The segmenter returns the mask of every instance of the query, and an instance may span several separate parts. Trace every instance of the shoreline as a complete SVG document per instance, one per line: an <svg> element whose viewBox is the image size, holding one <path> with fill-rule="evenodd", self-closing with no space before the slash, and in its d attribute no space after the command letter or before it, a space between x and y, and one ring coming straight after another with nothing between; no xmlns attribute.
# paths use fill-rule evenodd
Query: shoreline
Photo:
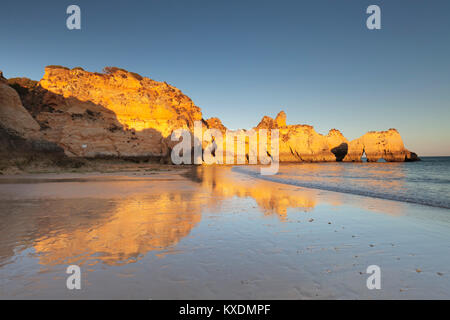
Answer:
<svg viewBox="0 0 450 320"><path fill-rule="evenodd" d="M277 177L280 173L273 175L263 175L253 172L255 168L259 168L262 166L258 164L251 165L247 164L240 165L232 164L219 164L205 165L185 164L177 165L152 162L148 159L144 160L135 161L118 158L109 158L89 159L79 158L86 160L85 165L78 168L53 167L49 168L24 171L9 173L0 171L0 184L7 180L17 180L24 177L28 178L39 177L44 178L48 176L61 177L102 175L116 175L131 174L135 176L169 172L181 173L196 170L202 168L227 168L240 173L249 175L256 179L267 180L265 181L276 182L309 189L326 191L359 196L406 203L444 209L450 209L450 206L426 202L420 202L412 198L403 198L399 199L394 195L380 195L372 193L368 194L363 191L358 190L332 187L311 182L303 182L287 179L280 181ZM284 162L279 164L280 166L301 165L305 166L310 165L335 165L341 166L358 165L392 165L403 164L406 162L373 163L369 162L303 162L299 163L291 162ZM434 156L432 157L424 157L424 159L443 158L449 158L445 156ZM244 170L247 168L251 170Z"/></svg>
<svg viewBox="0 0 450 320"><path fill-rule="evenodd" d="M207 167L226 167L243 166L258 167L262 164L205 164L171 164L163 157L101 157L95 158L73 157L62 157L59 155L54 155L59 159L51 159L54 163L57 160L68 160L57 164L53 163L47 163L49 159L45 158L34 158L29 154L14 154L19 158L30 158L22 168L5 160L13 161L13 159L6 159L9 157L1 156L0 159L5 163L0 163L0 176L11 175L35 174L66 173L90 173L94 172L103 173L130 171L141 169L171 168L176 169L180 168ZM298 161L283 161L278 164L283 165L327 164L351 165L384 164L402 164L417 163L414 161L410 162L406 161L369 162L364 159L361 161ZM450 156L422 156L421 159L442 158L442 159L449 158Z"/></svg>

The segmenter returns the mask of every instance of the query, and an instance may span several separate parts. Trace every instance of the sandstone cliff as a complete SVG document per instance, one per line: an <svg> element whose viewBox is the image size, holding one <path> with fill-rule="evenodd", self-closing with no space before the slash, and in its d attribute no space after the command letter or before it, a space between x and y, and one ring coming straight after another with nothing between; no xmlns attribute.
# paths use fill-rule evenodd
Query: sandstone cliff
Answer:
<svg viewBox="0 0 450 320"><path fill-rule="evenodd" d="M27 138L32 137L37 137L39 134L39 125L23 106L20 98L16 91L8 85L8 84L2 73L0 71L0 126L11 133Z"/></svg>
<svg viewBox="0 0 450 320"><path fill-rule="evenodd" d="M357 139L349 141L345 138L339 130L332 128L326 136L316 132L312 126L306 125L285 125L286 115L282 110L275 119L265 116L256 127L258 129L262 128L267 129L279 129L280 135L279 141L280 155L280 161L285 162L293 162L304 161L308 162L321 161L333 161L360 162L365 154L368 162L376 162L381 159L391 162L413 161L418 159L416 154L405 149L401 136L396 129L389 129L388 131L374 132L369 132Z"/></svg>
<svg viewBox="0 0 450 320"><path fill-rule="evenodd" d="M88 157L105 156L133 157L146 156L167 156L171 142L167 137L177 128L192 128L194 121L202 119L201 111L193 102L178 89L163 82L158 82L118 68L105 68L105 73L89 73L80 68L68 69L63 67L51 66L45 69L44 77L37 84L15 78L10 81L11 85L18 87L25 105L40 125L43 137L63 147L67 155Z"/></svg>
<svg viewBox="0 0 450 320"><path fill-rule="evenodd" d="M42 79L38 82L23 78L5 80L2 76L0 83L0 125L28 139L37 139L54 143L62 148L66 155L74 157L160 157L166 161L174 144L170 139L171 134L175 129L183 128L193 131L194 121L201 121L204 130L215 128L224 134L227 129L218 118L203 120L201 111L191 100L178 89L164 82L159 82L119 68L105 68L103 73L92 73L79 68L70 69L58 66L45 67L45 73ZM318 134L310 125L286 125L286 115L282 110L274 120L266 115L254 129L278 129L280 134L279 138L280 162L343 161L360 161L365 153L368 161L377 161L382 158L387 161L402 161L417 160L417 155L406 150L400 135L395 129L381 132L369 132L357 139L349 141L337 130L332 128L327 135ZM245 150L248 161L248 142Z"/></svg>
<svg viewBox="0 0 450 320"><path fill-rule="evenodd" d="M401 136L396 129L389 129L388 131L374 132L368 132L361 137L352 141L348 145L348 152L343 161L359 161L365 152L365 154L368 162L375 162L381 159L388 161L398 162L401 161L410 161L417 160L417 155L405 149Z"/></svg>
<svg viewBox="0 0 450 320"><path fill-rule="evenodd" d="M18 173L27 168L63 166L68 167L74 167L78 161L66 157L62 148L56 144L42 138L39 125L36 121L24 107L18 94L9 84L0 71L0 174L5 174Z"/></svg>

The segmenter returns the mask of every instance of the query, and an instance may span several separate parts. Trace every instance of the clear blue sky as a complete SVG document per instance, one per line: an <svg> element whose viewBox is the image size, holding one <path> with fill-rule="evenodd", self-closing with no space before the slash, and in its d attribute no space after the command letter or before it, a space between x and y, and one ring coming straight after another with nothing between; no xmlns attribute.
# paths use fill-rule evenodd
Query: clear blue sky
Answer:
<svg viewBox="0 0 450 320"><path fill-rule="evenodd" d="M310 124L325 135L330 128L338 128L351 140L370 130L383 130L394 127L400 131L407 147L421 155L450 155L450 0L429 0L385 1L373 0L336 0L284 1L164 0L138 1L60 0L55 1L3 1L0 7L0 68L7 77L25 76L37 80L41 78L46 65L80 66L89 71L100 71L105 66L117 66L160 81L165 81L179 88L201 107L205 118L218 116L228 128L247 128L256 125L264 114L274 116L283 108L290 124ZM69 31L66 27L66 7L71 4L80 5L82 13L82 31ZM382 29L374 31L366 29L366 7L374 3L381 7Z"/></svg>

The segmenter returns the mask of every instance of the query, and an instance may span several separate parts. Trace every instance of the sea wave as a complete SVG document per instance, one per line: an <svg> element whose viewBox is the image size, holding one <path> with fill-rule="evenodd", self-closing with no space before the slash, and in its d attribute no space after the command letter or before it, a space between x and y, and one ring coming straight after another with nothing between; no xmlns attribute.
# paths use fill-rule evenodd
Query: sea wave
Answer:
<svg viewBox="0 0 450 320"><path fill-rule="evenodd" d="M289 171L280 172L275 175L261 175L259 169L249 166L235 166L233 171L250 176L254 178L278 183L282 184L348 194L404 202L441 208L450 209L450 203L448 195L444 190L434 189L430 190L430 184L422 185L421 187L397 188L392 188L389 186L384 186L377 182L384 179L381 177L372 177L369 181L366 176L359 176L355 175L349 176L342 175L342 176L324 174L304 175L298 173L289 175ZM418 181L422 181L433 180L424 177L418 178L411 178L408 183L413 185ZM401 181L405 182L405 178L390 177L388 181ZM443 181L428 181L431 183L445 183L448 187L448 180L443 178ZM369 182L377 181L376 185ZM338 183L336 177L341 180Z"/></svg>

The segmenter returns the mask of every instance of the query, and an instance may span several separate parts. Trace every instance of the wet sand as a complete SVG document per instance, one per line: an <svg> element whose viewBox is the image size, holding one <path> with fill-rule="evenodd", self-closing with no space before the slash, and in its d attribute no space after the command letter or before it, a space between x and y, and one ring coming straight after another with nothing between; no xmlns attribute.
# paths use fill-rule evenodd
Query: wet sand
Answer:
<svg viewBox="0 0 450 320"><path fill-rule="evenodd" d="M198 167L162 172L131 172L103 174L51 174L4 176L0 178L0 299L318 299L450 299L450 210L400 202L298 187L262 180L239 173L231 167ZM67 290L65 269L72 264L80 265L82 274L81 290ZM366 285L368 265L378 265L381 269L381 290L369 290Z"/></svg>

